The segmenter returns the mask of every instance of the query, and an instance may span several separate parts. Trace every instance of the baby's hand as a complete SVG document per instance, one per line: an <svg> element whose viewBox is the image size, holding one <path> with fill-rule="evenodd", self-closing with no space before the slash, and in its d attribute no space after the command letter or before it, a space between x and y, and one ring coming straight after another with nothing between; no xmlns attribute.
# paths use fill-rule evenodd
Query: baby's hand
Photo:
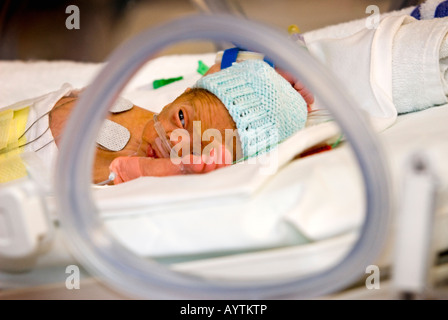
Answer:
<svg viewBox="0 0 448 320"><path fill-rule="evenodd" d="M183 159L183 172L188 174L189 173L197 174L202 173L207 173L212 171L232 164L233 160L233 157L229 150L223 145L219 147L211 149L211 150L209 155L205 154L201 156L197 155L190 155Z"/></svg>
<svg viewBox="0 0 448 320"><path fill-rule="evenodd" d="M310 111L314 102L314 97L312 93L299 81L295 79L292 75L287 72L280 69L276 69L276 71L290 83L294 88L304 99L307 104L308 110L309 111Z"/></svg>
<svg viewBox="0 0 448 320"><path fill-rule="evenodd" d="M113 160L109 167L110 171L116 174L114 185L132 180L142 176L168 176L184 174L193 174L206 173L231 164L233 159L232 155L223 145L215 149L211 149L210 155L204 155L200 156L192 155L185 156L180 163L176 163L169 158L164 158L156 159L148 157L119 157Z"/></svg>
<svg viewBox="0 0 448 320"><path fill-rule="evenodd" d="M141 170L140 165L139 157L118 157L113 160L109 167L110 171L115 173L116 175L114 180L114 184L118 184L135 179L143 175Z"/></svg>
<svg viewBox="0 0 448 320"><path fill-rule="evenodd" d="M182 174L182 170L181 166L174 163L168 158L160 158L156 159L151 157L119 157L114 159L109 167L110 171L116 174L113 184L117 184L125 182L144 176L155 176L159 177L177 175Z"/></svg>

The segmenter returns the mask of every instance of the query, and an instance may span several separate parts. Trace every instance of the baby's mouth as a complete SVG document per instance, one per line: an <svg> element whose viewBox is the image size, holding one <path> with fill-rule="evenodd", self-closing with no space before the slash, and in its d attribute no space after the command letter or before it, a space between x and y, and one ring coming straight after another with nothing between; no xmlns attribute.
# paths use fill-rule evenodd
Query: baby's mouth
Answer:
<svg viewBox="0 0 448 320"><path fill-rule="evenodd" d="M155 151L152 147L150 143L149 142L146 150L146 155L147 157L158 158L158 157Z"/></svg>

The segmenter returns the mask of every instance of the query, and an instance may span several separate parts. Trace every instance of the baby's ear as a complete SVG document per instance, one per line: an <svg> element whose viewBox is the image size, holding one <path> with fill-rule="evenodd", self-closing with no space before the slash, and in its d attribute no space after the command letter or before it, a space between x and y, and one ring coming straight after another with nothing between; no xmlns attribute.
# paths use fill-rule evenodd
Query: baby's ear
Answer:
<svg viewBox="0 0 448 320"><path fill-rule="evenodd" d="M185 93L189 92L191 89L189 86L188 88L185 88L187 89L183 92Z"/></svg>

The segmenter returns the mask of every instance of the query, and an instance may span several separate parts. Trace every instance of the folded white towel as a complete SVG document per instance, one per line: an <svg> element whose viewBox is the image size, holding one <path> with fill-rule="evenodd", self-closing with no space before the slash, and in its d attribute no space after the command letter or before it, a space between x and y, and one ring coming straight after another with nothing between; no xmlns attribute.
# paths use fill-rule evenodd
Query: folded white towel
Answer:
<svg viewBox="0 0 448 320"><path fill-rule="evenodd" d="M448 86L447 88L446 74L447 64L446 59L448 50L447 49L448 18L442 18L440 19L422 20L418 21L414 20L409 20L405 21L394 37L393 47L392 68L392 76L393 100L399 114L418 111L432 106L446 104L448 101L447 96Z"/></svg>
<svg viewBox="0 0 448 320"><path fill-rule="evenodd" d="M379 131L384 130L395 122L397 114L392 98L392 50L394 36L405 20L416 20L412 17L405 15L399 16L390 16L382 20L377 29L364 29L350 36L343 38L325 38L307 42L307 46L310 53L324 64L335 76L338 81L344 85L356 104L370 116L374 128ZM315 104L317 108L326 108L319 100L317 95Z"/></svg>
<svg viewBox="0 0 448 320"><path fill-rule="evenodd" d="M307 43L317 40L328 38L335 39L339 39L351 36L356 33L363 30L367 29L367 25L369 25L369 18L371 18L371 14L366 13L366 16L363 18L341 23L333 25L310 31L303 34L304 38ZM399 10L384 13L380 11L380 17L379 15L381 21L388 17L393 16L397 16L410 15L417 7L409 7Z"/></svg>
<svg viewBox="0 0 448 320"><path fill-rule="evenodd" d="M440 69L441 79L445 94L448 96L448 34L447 34L442 42L442 45L440 49Z"/></svg>
<svg viewBox="0 0 448 320"><path fill-rule="evenodd" d="M418 20L408 15L391 15L381 20L377 29L369 29L365 28L354 34L343 38L324 38L311 41L309 37L307 43L310 52L335 74L339 81L344 84L358 106L370 115L375 129L381 131L394 123L398 114L421 110L430 107L447 103L447 73L448 65L446 35L448 31L448 17L428 20ZM315 106L325 108L325 106L320 106L317 98Z"/></svg>

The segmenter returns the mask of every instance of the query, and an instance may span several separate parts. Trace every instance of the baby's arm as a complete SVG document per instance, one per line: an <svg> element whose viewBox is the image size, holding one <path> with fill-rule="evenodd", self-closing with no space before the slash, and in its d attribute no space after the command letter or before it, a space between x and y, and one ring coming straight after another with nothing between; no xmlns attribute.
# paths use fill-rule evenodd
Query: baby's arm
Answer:
<svg viewBox="0 0 448 320"><path fill-rule="evenodd" d="M227 166L226 161L231 156L229 151L223 146L221 152L219 149L215 156L214 148L209 156L203 156L189 155L184 157L180 163L173 161L169 158L134 157L119 157L113 160L109 168L111 172L115 172L116 176L114 180L114 184L117 184L135 179L142 176L159 176L157 177L187 174L194 174L207 173L222 167ZM217 160L221 157L220 161Z"/></svg>

